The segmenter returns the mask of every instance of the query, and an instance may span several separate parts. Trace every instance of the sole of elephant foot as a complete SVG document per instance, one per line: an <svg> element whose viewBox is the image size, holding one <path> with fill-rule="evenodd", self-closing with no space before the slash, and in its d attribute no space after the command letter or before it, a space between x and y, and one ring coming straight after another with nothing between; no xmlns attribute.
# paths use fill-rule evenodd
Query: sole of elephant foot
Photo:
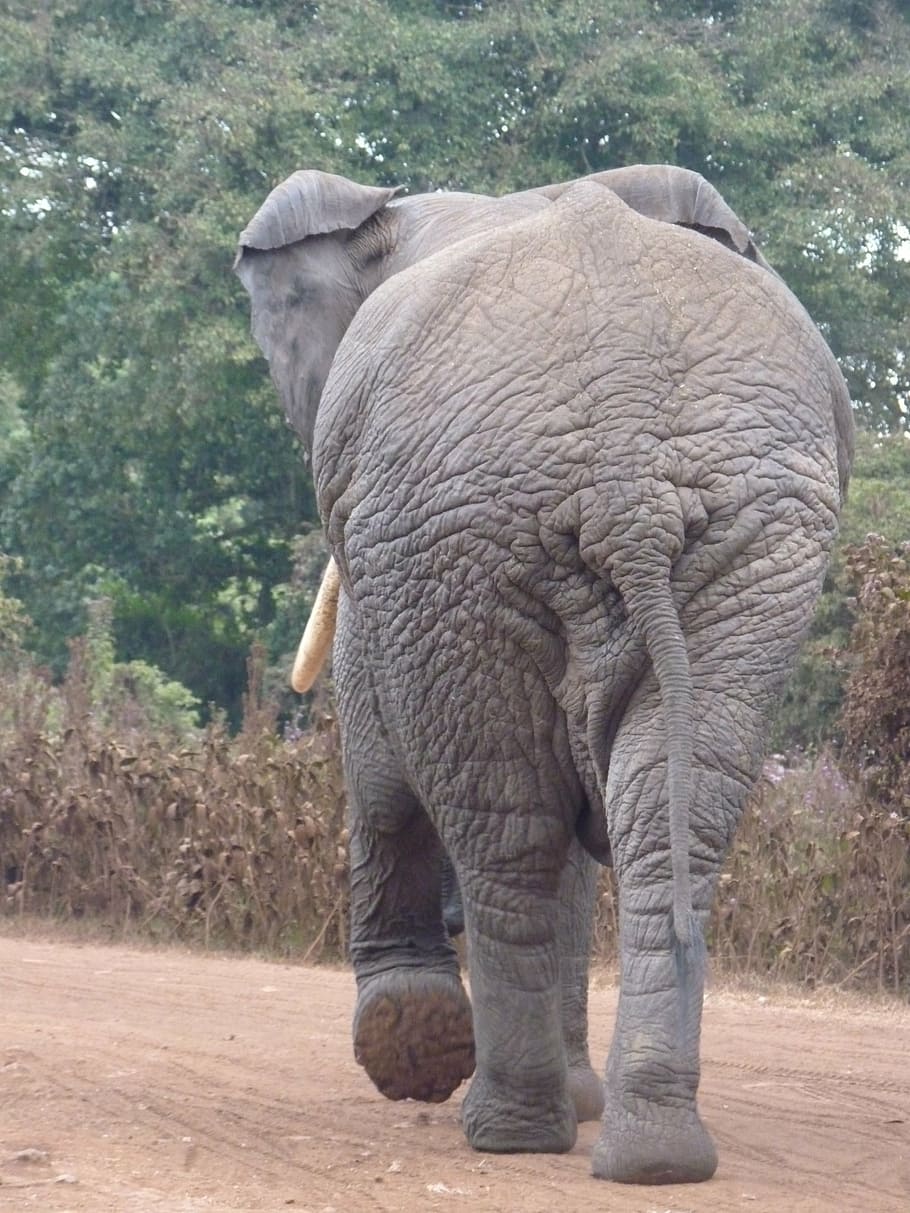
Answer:
<svg viewBox="0 0 910 1213"><path fill-rule="evenodd" d="M605 1106L604 1084L589 1064L569 1067L568 1090L575 1110L577 1123L600 1120Z"/></svg>
<svg viewBox="0 0 910 1213"><path fill-rule="evenodd" d="M409 970L385 974L373 980L359 996L354 1022L354 1051L357 1062L362 1065L378 1090L390 1100L410 1099L442 1103L475 1069L472 1007L458 977Z"/></svg>
<svg viewBox="0 0 910 1213"><path fill-rule="evenodd" d="M696 1115L690 1123L682 1127L677 1124L667 1125L662 1133L656 1122L637 1122L617 1132L615 1127L607 1125L592 1154L592 1172L595 1177L621 1183L647 1185L693 1183L709 1180L714 1174L717 1166L717 1154L713 1142Z"/></svg>
<svg viewBox="0 0 910 1213"><path fill-rule="evenodd" d="M461 1120L469 1145L475 1150L485 1153L565 1153L573 1148L577 1137L577 1121L572 1102L567 1096L554 1101L550 1096L543 1102L536 1101L532 1096L511 1094L507 1100L493 1093L489 1085L476 1076L462 1104Z"/></svg>

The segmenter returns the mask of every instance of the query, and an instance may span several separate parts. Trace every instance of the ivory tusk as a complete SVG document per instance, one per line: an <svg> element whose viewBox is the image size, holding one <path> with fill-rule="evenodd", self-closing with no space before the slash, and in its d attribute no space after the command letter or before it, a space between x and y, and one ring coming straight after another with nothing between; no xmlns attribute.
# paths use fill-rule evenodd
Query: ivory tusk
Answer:
<svg viewBox="0 0 910 1213"><path fill-rule="evenodd" d="M297 652L290 681L293 689L299 693L307 692L316 680L323 666L334 637L340 584L340 576L334 559L330 557Z"/></svg>

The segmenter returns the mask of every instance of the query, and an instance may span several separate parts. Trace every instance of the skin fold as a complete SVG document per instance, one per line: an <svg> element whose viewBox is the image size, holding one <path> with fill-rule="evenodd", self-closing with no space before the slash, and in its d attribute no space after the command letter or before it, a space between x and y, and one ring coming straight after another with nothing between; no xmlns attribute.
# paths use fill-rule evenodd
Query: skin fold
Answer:
<svg viewBox="0 0 910 1213"><path fill-rule="evenodd" d="M289 418L312 456L318 504L340 580L334 658L351 818L352 952L358 986L354 1054L390 1098L442 1099L475 1070L461 1113L466 1136L477 1150L569 1150L580 1118L604 1114L593 1173L627 1183L708 1179L717 1156L696 1108L705 924L720 866L760 764L766 728L820 591L849 469L853 441L848 397L833 357L803 308L756 251L745 228L706 181L684 170L652 165L496 199L456 194L404 199L321 173L297 173L270 195L241 237L236 269L252 297L254 329ZM596 873L588 852L615 864L621 936L621 1000L603 1088L589 1065L586 1034L587 968ZM445 855L458 878L469 945L470 1005L443 922Z"/></svg>

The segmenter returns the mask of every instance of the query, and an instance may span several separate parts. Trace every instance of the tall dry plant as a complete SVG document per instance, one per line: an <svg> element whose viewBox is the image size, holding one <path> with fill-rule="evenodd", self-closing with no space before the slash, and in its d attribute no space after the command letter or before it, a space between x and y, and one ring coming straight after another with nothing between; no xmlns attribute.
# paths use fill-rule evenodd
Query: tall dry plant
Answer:
<svg viewBox="0 0 910 1213"><path fill-rule="evenodd" d="M340 747L330 696L320 700L305 731L282 737L276 733L274 708L263 690L263 653L252 655L243 727L235 738L220 723L179 735L128 705L121 713L95 710L91 668L77 644L64 685L57 689L36 671L0 672L0 875L4 881L0 912L88 920L115 932L233 947L312 959L346 954L348 869ZM719 882L711 929L712 949L718 971L781 978L810 985L832 983L910 992L910 831L906 809L880 797L881 784L846 779L829 753L791 769L773 763L753 797ZM605 874L595 930L596 955L603 961L615 957L618 928L610 874ZM880 769L863 749L868 769Z"/></svg>
<svg viewBox="0 0 910 1213"><path fill-rule="evenodd" d="M910 943L905 929L910 906L907 858L910 851L906 825L866 799L857 785L848 781L828 752L813 763L762 782L745 815L729 861L721 875L712 924L713 948L720 969L745 974L766 974L806 984L865 985L896 992L910 988Z"/></svg>
<svg viewBox="0 0 910 1213"><path fill-rule="evenodd" d="M863 545L846 549L846 563L857 593L857 620L851 636L850 668L840 720L844 738L843 758L872 797L890 811L906 816L910 813L910 541L896 549L880 536L870 534Z"/></svg>
<svg viewBox="0 0 910 1213"><path fill-rule="evenodd" d="M93 918L118 931L289 954L341 954L345 948L347 839L338 736L332 717L321 715L307 732L287 741L274 733L274 717L261 702L250 707L243 731L235 739L218 723L177 745L169 734L135 728L135 713L127 711L127 725L93 711L91 675L77 648L51 712L39 696L49 688L33 677L31 697L20 694L24 708L6 726L0 752L0 869L5 883L4 912L68 919ZM255 696L256 670L250 682Z"/></svg>

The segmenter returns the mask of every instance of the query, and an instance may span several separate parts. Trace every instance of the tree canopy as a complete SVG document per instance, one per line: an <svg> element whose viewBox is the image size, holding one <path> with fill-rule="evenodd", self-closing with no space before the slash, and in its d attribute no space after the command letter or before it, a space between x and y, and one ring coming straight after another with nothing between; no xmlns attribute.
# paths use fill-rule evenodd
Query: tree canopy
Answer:
<svg viewBox="0 0 910 1213"><path fill-rule="evenodd" d="M664 161L699 171L721 189L822 328L845 370L861 423L879 434L907 429L910 406L910 16L900 0L544 0L336 0L332 5L282 0L69 0L39 6L11 1L0 16L0 497L0 550L16 558L6 582L32 618L31 644L42 659L62 665L68 636L84 627L86 600L110 597L119 653L156 664L204 700L236 708L251 638L288 608L294 538L314 522L311 484L249 335L246 299L230 272L235 237L273 184L301 166L409 189L463 188L499 193L628 163Z"/></svg>

